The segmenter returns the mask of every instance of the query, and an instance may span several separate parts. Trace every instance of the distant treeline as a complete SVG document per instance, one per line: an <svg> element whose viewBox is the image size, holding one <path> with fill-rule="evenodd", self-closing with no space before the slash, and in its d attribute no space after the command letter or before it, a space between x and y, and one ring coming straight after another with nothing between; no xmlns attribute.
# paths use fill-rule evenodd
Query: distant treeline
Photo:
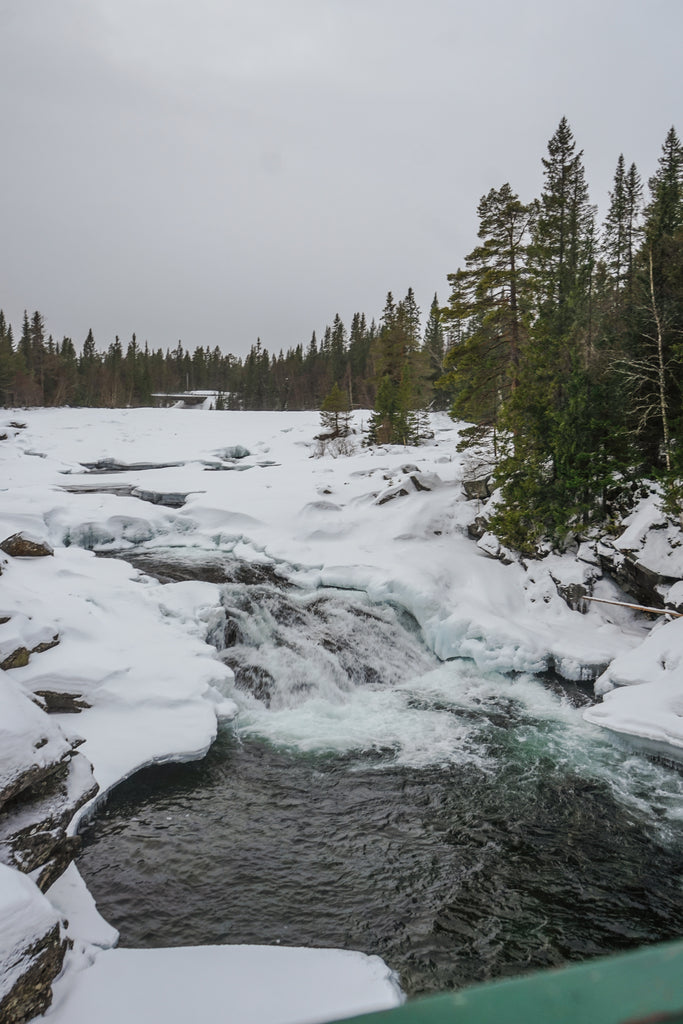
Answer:
<svg viewBox="0 0 683 1024"><path fill-rule="evenodd" d="M410 288L405 299L395 304L391 293L387 297L381 323L367 322L365 314L355 313L348 330L338 314L318 339L314 331L308 343L272 355L258 340L243 359L202 345L189 352L179 341L173 349L152 349L138 342L135 333L125 346L118 337L104 350L97 343L90 330L79 352L69 336L58 342L48 333L42 312L25 313L19 338L0 309L0 404L7 406L57 406L122 407L152 405L152 394L211 388L222 393L225 407L254 410L291 409L318 409L335 384L341 388L351 406L372 408L386 360L387 334L401 332L396 358L405 363L409 353L427 368L419 377L437 379L443 368L444 340L440 325L440 312L436 295L424 335L413 292ZM422 400L433 400L423 389Z"/></svg>
<svg viewBox="0 0 683 1024"><path fill-rule="evenodd" d="M25 315L18 340L0 311L0 399L7 405L54 405L125 406L150 404L152 393L214 388L224 394L224 406L246 409L374 408L368 440L401 443L418 441L425 431L424 408L448 408L453 415L474 424L464 443L492 449L502 498L492 523L501 539L524 552L545 537L557 542L607 520L638 478L660 478L671 514L680 513L683 493L683 148L674 127L666 134L656 170L645 189L636 166L618 157L605 223L599 225L571 128L564 117L547 145L542 195L524 204L508 183L490 190L479 202L479 242L448 278L452 293L442 308L435 296L424 325L412 289L397 303L389 292L378 322L356 312L347 328L337 315L321 336L274 356L257 342L244 359L202 347L150 351L133 337L124 348L118 338L100 352L90 331L79 354L70 338L57 342L47 335L42 314Z"/></svg>

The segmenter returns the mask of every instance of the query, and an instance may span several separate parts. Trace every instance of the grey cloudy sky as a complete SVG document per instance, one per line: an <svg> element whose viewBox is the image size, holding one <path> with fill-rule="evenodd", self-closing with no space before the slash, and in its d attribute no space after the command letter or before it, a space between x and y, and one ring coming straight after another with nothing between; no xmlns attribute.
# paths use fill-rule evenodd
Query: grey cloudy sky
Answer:
<svg viewBox="0 0 683 1024"><path fill-rule="evenodd" d="M282 0L0 0L0 225L0 304L18 334L24 309L41 309L55 338L69 334L79 348L90 326L101 349L119 335L125 346L133 331L153 347L211 345L243 355L258 336L271 352L306 342L339 312L347 324L356 309L378 316L388 290L401 297L411 285L424 311L436 290L443 302L449 294L446 278L475 243L479 196L508 180L524 201L539 193L547 141L565 114L584 153L592 200L604 207L619 152L647 178L654 169L666 131L673 124L683 133L683 0Z"/></svg>

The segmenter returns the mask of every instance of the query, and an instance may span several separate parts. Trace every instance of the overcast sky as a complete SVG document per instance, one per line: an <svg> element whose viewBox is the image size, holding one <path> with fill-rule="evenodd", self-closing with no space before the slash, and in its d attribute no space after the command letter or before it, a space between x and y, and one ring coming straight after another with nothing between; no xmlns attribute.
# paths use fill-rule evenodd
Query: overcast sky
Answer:
<svg viewBox="0 0 683 1024"><path fill-rule="evenodd" d="M565 114L584 156L592 200L604 206L620 151L648 177L654 170L666 132L673 123L683 134L683 0L323 0L0 0L0 303L18 335L24 308L40 310L56 340L68 333L79 349L90 326L102 350L119 334L125 348L133 330L153 347L210 345L243 355L258 336L271 352L307 341L339 312L346 324L357 309L377 317L389 289L400 298L411 285L424 312L436 292L447 301L447 279L476 242L478 199L507 180L525 202L540 192L546 143Z"/></svg>

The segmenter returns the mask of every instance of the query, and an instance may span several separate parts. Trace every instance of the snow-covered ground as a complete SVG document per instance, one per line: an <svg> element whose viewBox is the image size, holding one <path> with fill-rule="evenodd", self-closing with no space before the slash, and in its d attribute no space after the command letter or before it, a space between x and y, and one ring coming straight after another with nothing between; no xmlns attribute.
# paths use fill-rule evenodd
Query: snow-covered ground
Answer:
<svg viewBox="0 0 683 1024"><path fill-rule="evenodd" d="M94 765L100 800L109 788L147 763L202 756L214 739L218 720L237 711L228 695L231 673L204 640L218 613L218 586L200 581L163 586L119 560L99 558L93 553L145 544L146 548L178 548L198 558L223 555L270 562L293 583L358 589L406 608L420 623L426 642L440 658L469 657L483 670L538 672L553 667L570 679L595 679L607 699L586 713L590 721L683 757L683 622L652 624L625 609L592 603L585 615L570 609L557 589L591 579L596 596L620 599L621 592L598 572L592 552L521 565L490 558L491 538L475 544L466 533L480 506L465 498L461 481L472 474L466 458L456 452L457 428L443 413L433 416L434 440L418 448L363 448L357 440L352 456L314 458L319 421L316 413L247 413L200 410L62 410L33 410L0 416L0 542L18 531L48 543L55 554L37 559L0 555L0 665L17 647L32 651L59 636L59 645L31 655L28 664L0 672L3 750L1 789L15 761L43 755L76 733L86 741L79 748ZM397 1002L396 985L375 960L342 953L315 960L312 951L259 951L227 947L199 952L107 950L85 973L76 970L113 941L110 932L87 907L88 899L71 868L48 895L70 921L75 946L49 1016L55 1024L93 1019L93 991L113 993L98 1000L112 1010L109 1019L122 1019L122 984L135 986L135 1006L124 1006L128 1021L146 1020L141 978L171 1004L185 1007L174 987L159 992L157 970L172 974L180 991L188 974L240 1001L236 977L246 992L256 971L290 978L289 997L273 983L273 1000L244 1021L316 1020ZM45 715L46 746L35 749L35 708L26 695L68 693L83 707L79 714ZM670 576L683 576L683 547L656 550ZM630 548L648 543L641 509L626 540ZM329 978L340 978L340 985L311 983L301 1004L303 977Z"/></svg>

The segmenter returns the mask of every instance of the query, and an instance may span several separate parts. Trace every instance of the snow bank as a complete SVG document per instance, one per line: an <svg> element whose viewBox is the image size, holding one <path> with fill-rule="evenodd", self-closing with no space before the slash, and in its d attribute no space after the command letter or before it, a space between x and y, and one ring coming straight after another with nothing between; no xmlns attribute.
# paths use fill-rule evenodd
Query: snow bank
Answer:
<svg viewBox="0 0 683 1024"><path fill-rule="evenodd" d="M162 1021L166 1024L186 1024L191 1020L212 1021L223 1016L240 1024L306 1024L389 1008L403 1001L395 978L380 958L341 950L248 946L244 945L140 950L118 949L103 952L89 969L55 984L53 1006L43 1019L51 1024L114 1024Z"/></svg>
<svg viewBox="0 0 683 1024"><path fill-rule="evenodd" d="M235 714L235 705L221 694L232 674L215 658L215 651L200 638L197 617L212 591L212 604L218 603L214 588L178 588L174 609L169 606L164 589L119 560L96 558L90 551L61 547L51 559L10 559L2 577L17 617L47 627L48 634L59 634L59 646L31 658L27 666L11 670L12 684L27 693L53 692L71 694L88 706L75 718L71 715L55 715L57 722L84 737L83 752L95 764L100 800L113 785L148 763L203 755L215 737L218 717Z"/></svg>
<svg viewBox="0 0 683 1024"><path fill-rule="evenodd" d="M681 529L675 526L663 515L655 499L656 493L642 499L632 514L624 520L625 530L614 543L617 550L635 555L640 563L653 572L668 578L683 578L683 544L681 544Z"/></svg>
<svg viewBox="0 0 683 1024"><path fill-rule="evenodd" d="M596 683L596 693L603 695L603 702L587 710L583 715L587 720L617 733L634 738L643 746L655 753L683 760L683 618L666 623L659 623L637 649L617 657Z"/></svg>

